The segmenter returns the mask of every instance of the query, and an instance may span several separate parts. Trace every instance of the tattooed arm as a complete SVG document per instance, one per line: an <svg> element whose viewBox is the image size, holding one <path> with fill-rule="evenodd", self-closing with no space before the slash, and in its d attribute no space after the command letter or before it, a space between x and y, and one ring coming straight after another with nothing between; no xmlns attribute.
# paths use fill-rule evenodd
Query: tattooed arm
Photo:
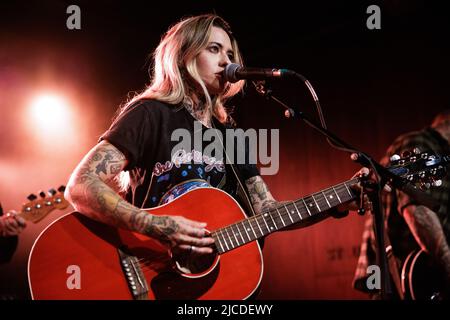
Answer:
<svg viewBox="0 0 450 320"><path fill-rule="evenodd" d="M128 161L122 152L107 141L102 141L87 154L72 173L65 192L65 196L77 210L87 216L115 227L120 227L144 234L157 239L163 243L185 250L191 250L191 246L195 246L196 253L209 253L213 250L208 246L214 242L212 238L205 237L205 223L196 222L179 216L156 216L138 208L123 200L121 196L109 186L117 175L126 167Z"/></svg>
<svg viewBox="0 0 450 320"><path fill-rule="evenodd" d="M435 258L438 263L440 264L447 276L448 283L450 286L450 249L445 237L441 223L435 212L423 206L408 205L403 211L403 215L414 237L421 248Z"/></svg>
<svg viewBox="0 0 450 320"><path fill-rule="evenodd" d="M274 208L282 204L275 200L261 176L258 175L253 177L246 180L245 182L247 189L249 193L253 208L256 214L260 214L261 212L269 210Z"/></svg>
<svg viewBox="0 0 450 320"><path fill-rule="evenodd" d="M282 205L289 201L284 201L280 202L274 199L266 184L260 175L247 179L245 182L247 188L251 199L252 205L256 215L266 211L273 209ZM295 224L291 226L282 229L285 230L291 230L307 226L303 223L301 224Z"/></svg>

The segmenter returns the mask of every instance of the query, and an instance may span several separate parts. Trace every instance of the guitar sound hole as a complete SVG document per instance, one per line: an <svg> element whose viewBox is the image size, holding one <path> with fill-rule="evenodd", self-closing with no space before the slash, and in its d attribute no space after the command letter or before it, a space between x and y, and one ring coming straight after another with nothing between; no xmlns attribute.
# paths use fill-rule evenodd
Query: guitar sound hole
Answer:
<svg viewBox="0 0 450 320"><path fill-rule="evenodd" d="M204 255L200 255L195 253L183 252L176 253L172 252L172 258L175 264L177 271L183 276L192 278L205 276L215 268L219 261L219 257L216 253Z"/></svg>

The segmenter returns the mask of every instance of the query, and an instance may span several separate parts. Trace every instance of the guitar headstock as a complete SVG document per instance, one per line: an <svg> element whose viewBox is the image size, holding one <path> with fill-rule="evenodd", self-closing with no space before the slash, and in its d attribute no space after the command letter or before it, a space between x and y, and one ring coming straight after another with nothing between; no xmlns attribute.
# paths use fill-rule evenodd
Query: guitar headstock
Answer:
<svg viewBox="0 0 450 320"><path fill-rule="evenodd" d="M60 186L57 190L53 189L48 190L47 194L42 191L39 193L39 197L31 193L28 197L29 202L23 204L21 212L18 214L24 219L35 223L41 220L52 211L57 209L61 210L65 209L70 205L64 197L65 186Z"/></svg>
<svg viewBox="0 0 450 320"><path fill-rule="evenodd" d="M422 152L417 148L415 148L411 151L403 152L401 156L394 154L390 159L390 164L389 171L399 176L404 178L421 189L424 190L428 189L432 186L439 186L443 183L441 179L446 176L446 167L449 161L449 156L438 156L430 152Z"/></svg>

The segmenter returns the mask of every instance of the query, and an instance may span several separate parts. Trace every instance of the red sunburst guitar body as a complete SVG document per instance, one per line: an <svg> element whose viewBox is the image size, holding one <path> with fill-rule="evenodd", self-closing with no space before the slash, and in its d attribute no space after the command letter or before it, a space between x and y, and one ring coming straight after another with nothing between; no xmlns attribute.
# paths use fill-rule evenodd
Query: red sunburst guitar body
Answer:
<svg viewBox="0 0 450 320"><path fill-rule="evenodd" d="M30 291L34 299L243 299L253 295L259 286L263 272L262 252L256 240L297 223L311 224L327 215L327 211L356 198L350 187L361 180L357 177L297 200L281 204L275 208L247 217L242 209L232 197L219 189L203 187L186 192L171 202L147 211L155 215L181 215L191 220L208 222L207 227L214 241L216 254L200 256L190 253L180 253L170 252L156 240L143 235L111 227L92 220L78 213L73 213L59 219L49 226L37 239L30 254L28 268ZM392 173L419 183L434 179L443 174L450 160L450 156L438 157L425 152L395 161L388 169Z"/></svg>
<svg viewBox="0 0 450 320"><path fill-rule="evenodd" d="M75 212L58 219L45 230L36 241L31 252L28 265L30 289L33 299L245 299L252 295L258 287L263 273L263 263L261 250L256 240L224 253L200 257L172 256L168 250L158 242L148 237L121 229L117 229L95 221ZM244 212L235 200L223 191L212 188L200 188L188 192L168 204L146 211L156 215L182 215L189 219L208 222L207 229L213 230L246 218Z"/></svg>

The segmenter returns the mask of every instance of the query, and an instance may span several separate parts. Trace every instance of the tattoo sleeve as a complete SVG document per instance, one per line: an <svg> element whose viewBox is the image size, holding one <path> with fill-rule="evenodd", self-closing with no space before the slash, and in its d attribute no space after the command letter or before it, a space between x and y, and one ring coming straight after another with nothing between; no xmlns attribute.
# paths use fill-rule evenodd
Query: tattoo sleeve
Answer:
<svg viewBox="0 0 450 320"><path fill-rule="evenodd" d="M253 206L257 214L262 212L276 207L276 206L282 204L274 199L267 186L260 176L256 176L251 178L250 178L245 181L250 197Z"/></svg>
<svg viewBox="0 0 450 320"><path fill-rule="evenodd" d="M71 176L66 189L66 197L70 200L75 209L90 217L116 227L120 227L143 233L152 225L152 215L134 206L127 202L109 185L113 180L123 169L126 165L127 161L124 155L112 145L104 140L91 150L80 163Z"/></svg>
<svg viewBox="0 0 450 320"><path fill-rule="evenodd" d="M422 249L431 255L435 257L445 270L448 278L450 279L450 250L444 234L442 226L435 212L423 206L418 206L410 205L403 210L403 215L414 237Z"/></svg>
<svg viewBox="0 0 450 320"><path fill-rule="evenodd" d="M288 203L291 201L278 201L274 199L267 186L260 176L255 176L245 181L252 203L254 209L257 214L279 207L286 203ZM282 229L284 230L293 230L305 227L318 222L329 216L327 215L323 215L321 216L316 216L315 219L306 219Z"/></svg>

